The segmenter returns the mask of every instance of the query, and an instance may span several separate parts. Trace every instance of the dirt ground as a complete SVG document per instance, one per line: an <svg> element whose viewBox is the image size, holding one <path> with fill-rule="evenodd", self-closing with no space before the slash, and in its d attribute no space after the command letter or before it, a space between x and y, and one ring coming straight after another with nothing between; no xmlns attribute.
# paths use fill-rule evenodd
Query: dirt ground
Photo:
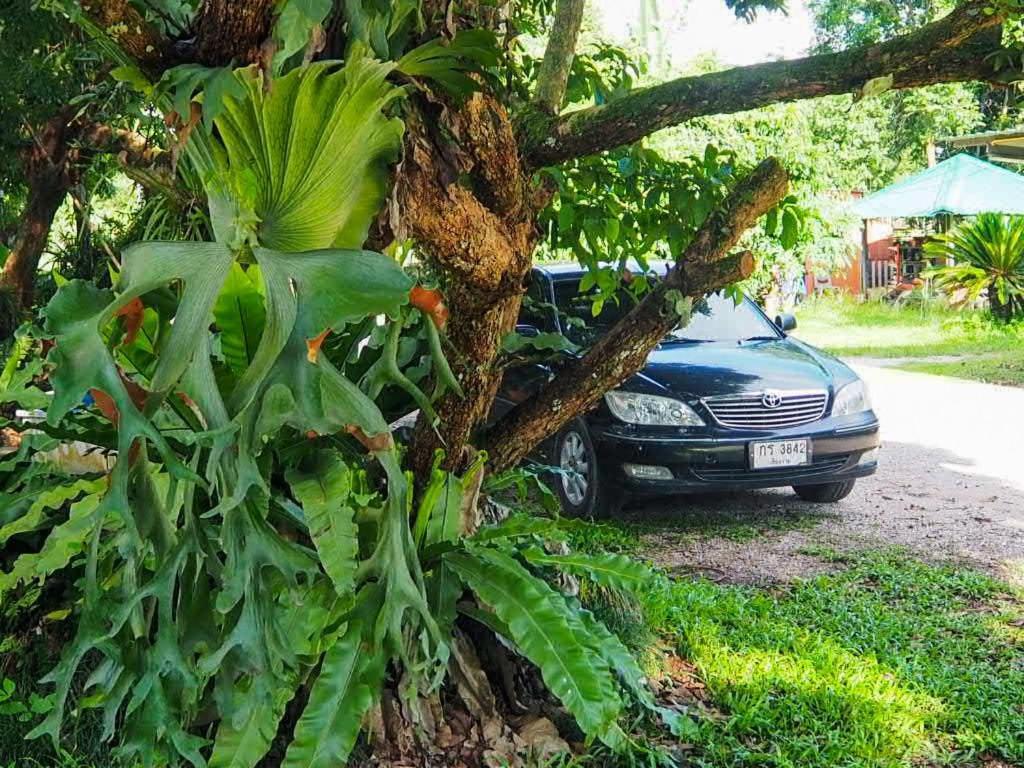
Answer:
<svg viewBox="0 0 1024 768"><path fill-rule="evenodd" d="M697 497L682 496L629 508L628 520L641 525L650 558L670 571L697 573L722 582L768 584L814 575L833 567L823 552L902 546L928 561L961 563L977 567L1010 582L1024 585L1024 390L896 370L852 361L869 385L884 434L879 474L860 481L851 496L835 505L803 503L788 489Z"/></svg>

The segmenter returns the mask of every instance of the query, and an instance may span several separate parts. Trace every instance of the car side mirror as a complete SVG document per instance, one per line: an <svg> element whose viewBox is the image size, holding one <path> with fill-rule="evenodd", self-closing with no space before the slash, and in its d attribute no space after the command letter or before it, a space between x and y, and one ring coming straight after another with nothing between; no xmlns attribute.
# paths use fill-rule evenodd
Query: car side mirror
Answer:
<svg viewBox="0 0 1024 768"><path fill-rule="evenodd" d="M788 332L796 329L797 325L796 317L792 314L788 313L782 313L777 315L774 322L778 329L783 332Z"/></svg>
<svg viewBox="0 0 1024 768"><path fill-rule="evenodd" d="M517 324L515 327L515 332L521 336L526 337L537 337L541 332L539 328L533 325L527 324Z"/></svg>

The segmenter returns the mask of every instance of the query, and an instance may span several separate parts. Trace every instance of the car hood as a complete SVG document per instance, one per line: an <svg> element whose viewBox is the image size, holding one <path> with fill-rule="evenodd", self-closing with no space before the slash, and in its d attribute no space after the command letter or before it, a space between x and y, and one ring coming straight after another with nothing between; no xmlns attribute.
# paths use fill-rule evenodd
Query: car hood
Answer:
<svg viewBox="0 0 1024 768"><path fill-rule="evenodd" d="M748 342L664 343L653 351L644 370L628 383L626 388L648 390L651 384L669 391L677 397L699 398L768 389L792 390L819 389L830 390L856 377L845 365L830 356L792 338L781 339Z"/></svg>

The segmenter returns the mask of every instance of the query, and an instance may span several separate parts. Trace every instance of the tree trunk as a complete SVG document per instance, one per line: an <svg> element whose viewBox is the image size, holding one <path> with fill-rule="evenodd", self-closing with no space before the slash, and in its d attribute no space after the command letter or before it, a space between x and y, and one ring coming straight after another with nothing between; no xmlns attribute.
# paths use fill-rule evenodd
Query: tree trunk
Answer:
<svg viewBox="0 0 1024 768"><path fill-rule="evenodd" d="M464 390L464 398L449 393L436 405L440 421L436 428L420 417L410 453L412 468L426 478L435 450L445 449L449 468L462 466L475 428L486 419L502 376L494 366L503 336L514 329L537 237L536 218L542 196L532 190L521 160L511 123L503 106L492 97L479 92L462 104L439 105L422 100L407 117L406 151L396 182L402 217L399 229L407 230L440 275L450 314L446 329L453 351L450 356L453 369Z"/></svg>
<svg viewBox="0 0 1024 768"><path fill-rule="evenodd" d="M73 164L75 152L69 147L70 131L66 114L60 114L50 120L36 137L31 147L25 151L24 164L29 191L27 202L21 217L13 246L0 275L0 286L12 292L15 305L21 310L29 308L33 299L35 274L42 254L45 249L54 217L73 183Z"/></svg>
<svg viewBox="0 0 1024 768"><path fill-rule="evenodd" d="M236 64L252 63L261 59L261 47L271 32L275 6L274 0L252 0L241 4L233 0L206 0L201 7L198 19L195 57L198 62L210 66L223 66L234 60Z"/></svg>
<svg viewBox="0 0 1024 768"><path fill-rule="evenodd" d="M1005 324L1010 322L1013 318L1014 312L1014 304L1012 296L1005 303L1000 300L996 286L994 281L989 284L988 293L991 315L995 318L997 322Z"/></svg>

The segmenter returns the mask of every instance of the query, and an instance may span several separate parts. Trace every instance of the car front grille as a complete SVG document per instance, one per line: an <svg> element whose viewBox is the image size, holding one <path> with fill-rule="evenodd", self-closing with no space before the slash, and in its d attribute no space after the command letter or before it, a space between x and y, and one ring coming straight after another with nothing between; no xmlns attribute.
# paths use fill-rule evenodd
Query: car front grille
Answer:
<svg viewBox="0 0 1024 768"><path fill-rule="evenodd" d="M824 415L828 397L825 391L782 391L777 393L780 398L779 404L771 409L765 403L765 393L761 392L719 396L707 398L702 401L717 422L722 426L740 429L767 430L798 426L816 421Z"/></svg>

